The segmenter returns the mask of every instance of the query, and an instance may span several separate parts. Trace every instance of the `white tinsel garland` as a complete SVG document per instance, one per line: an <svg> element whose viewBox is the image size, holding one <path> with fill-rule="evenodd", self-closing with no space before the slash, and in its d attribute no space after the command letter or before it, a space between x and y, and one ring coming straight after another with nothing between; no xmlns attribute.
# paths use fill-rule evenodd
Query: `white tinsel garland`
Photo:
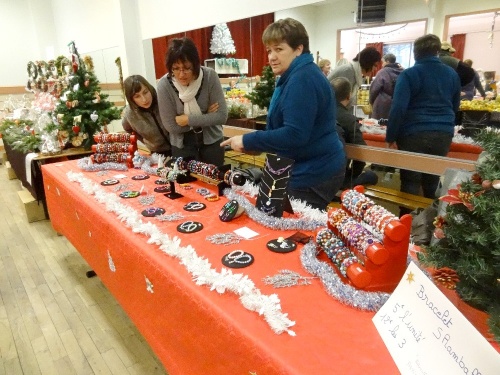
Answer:
<svg viewBox="0 0 500 375"><path fill-rule="evenodd" d="M121 203L119 198L116 194L108 193L98 184L84 177L82 173L67 172L70 181L79 183L83 190L90 195L93 195L98 202L105 205L107 211L115 213L119 219L134 232L143 234L149 237L147 242L158 245L160 250L171 256L178 258L192 276L197 285L206 285L219 293L230 291L238 295L243 306L262 315L273 331L278 334L285 332L295 337L295 332L288 328L296 323L290 320L287 315L281 311L280 301L277 295L263 295L255 285L245 274L233 274L231 270L224 268L219 272L212 268L208 260L198 255L193 247L189 245L184 247L180 245L180 239L175 236L171 238L160 230L155 224L148 222L143 222L138 212L132 208Z"/></svg>

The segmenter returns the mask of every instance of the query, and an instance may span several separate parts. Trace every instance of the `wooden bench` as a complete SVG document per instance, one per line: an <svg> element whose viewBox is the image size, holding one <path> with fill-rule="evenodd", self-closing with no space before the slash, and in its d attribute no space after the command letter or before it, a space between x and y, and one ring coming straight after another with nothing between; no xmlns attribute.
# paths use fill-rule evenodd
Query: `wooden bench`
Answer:
<svg viewBox="0 0 500 375"><path fill-rule="evenodd" d="M420 208L425 208L429 206L433 203L432 199L419 196L402 192L398 190L388 188L376 185L368 185L370 186L365 186L365 190L364 194L368 197L372 199L390 203L413 210Z"/></svg>

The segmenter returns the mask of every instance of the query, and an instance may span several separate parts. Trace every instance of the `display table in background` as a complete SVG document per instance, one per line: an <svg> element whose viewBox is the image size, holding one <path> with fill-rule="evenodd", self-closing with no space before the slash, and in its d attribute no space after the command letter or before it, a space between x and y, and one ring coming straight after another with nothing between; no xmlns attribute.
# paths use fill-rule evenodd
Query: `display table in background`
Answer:
<svg viewBox="0 0 500 375"><path fill-rule="evenodd" d="M51 155L45 155L39 154L31 160L30 167L30 176L27 176L26 171L26 158L27 154L12 148L8 143L4 141L5 151L9 162L17 177L21 182L22 186L28 190L36 201L42 202L46 212L45 199L45 194L43 184L43 178L41 169L41 165L57 162L82 158L92 153L92 151L88 151L81 148L71 148L63 150L61 154Z"/></svg>
<svg viewBox="0 0 500 375"><path fill-rule="evenodd" d="M446 156L452 158L476 161L483 150L480 146L468 144L452 143L449 152ZM385 134L377 134L363 133L363 138L368 146L379 147L386 147L385 140Z"/></svg>
<svg viewBox="0 0 500 375"><path fill-rule="evenodd" d="M53 227L73 244L121 305L163 363L169 374L248 374L271 375L276 374L315 375L379 373L387 375L399 373L372 322L374 312L364 312L342 304L329 295L319 279L312 280L312 285L298 286L277 289L264 283L262 279L285 269L296 271L305 276L310 276L301 266L300 257L301 245L293 252L284 254L271 252L266 247L267 242L280 236L288 237L296 231L274 231L254 222L246 214L228 223L221 223L217 214L226 202L224 197L214 202L205 201L196 191L198 184L194 182L192 190L177 189L185 197L172 201L161 194L153 193L155 177L135 182L131 177L142 172L135 170L124 172L128 177L120 182L133 184L131 190L139 190L142 185L152 194L157 194L154 206L166 208L167 213L181 212L189 220L200 221L205 228L196 234L182 234L175 229L180 222L164 222L144 217L142 221L154 223L162 232L179 238L181 247L191 245L199 256L205 256L216 271L221 272L221 259L226 254L237 249L252 253L256 260L251 266L232 272L248 276L264 296L275 294L280 298L282 312L297 323L291 328L297 335L275 334L262 316L243 307L237 295L230 292L220 294L206 286L197 286L185 267L176 259L162 252L157 245L148 243L145 235L133 232L111 212L106 211L105 206L83 190L78 182L69 182L67 171L80 172L75 161L42 165L47 203ZM229 232L245 226L260 234L253 239L243 241L236 245L214 245L205 239L210 235ZM207 209L192 213L182 210L183 206L192 200L207 203ZM99 183L122 172L110 171L107 176L98 177L97 173L83 172L83 178ZM135 198L118 201L140 212L146 208ZM111 186L97 185L108 193L116 194ZM208 188L214 191L213 186L203 184Z"/></svg>

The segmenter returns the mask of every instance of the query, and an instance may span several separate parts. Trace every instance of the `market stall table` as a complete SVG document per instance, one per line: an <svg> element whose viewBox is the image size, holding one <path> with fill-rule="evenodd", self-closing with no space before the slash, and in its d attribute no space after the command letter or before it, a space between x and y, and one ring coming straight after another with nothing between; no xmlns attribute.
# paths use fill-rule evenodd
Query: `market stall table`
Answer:
<svg viewBox="0 0 500 375"><path fill-rule="evenodd" d="M125 310L163 363L170 374L298 374L355 374L366 373L399 374L397 369L372 322L374 312L361 311L343 304L331 297L318 279L313 279L312 284L278 289L264 283L262 279L285 269L295 271L304 276L311 276L302 267L300 259L301 244L296 251L288 253L271 252L266 247L267 242L280 236L287 237L297 231L272 230L254 222L245 214L229 223L219 221L218 212L227 201L225 197L213 202L205 201L196 191L199 185L214 190L213 186L196 182L191 190L176 189L185 196L174 201L154 192L156 176L143 180L132 180L131 177L143 171L131 169L125 172L111 171L105 176L79 170L76 160L42 166L48 208L54 229L68 238ZM160 247L143 234L134 232L109 209L86 190L97 189L99 197L117 195L113 185L104 186L99 183L121 173L126 174L119 183L131 183L131 190L140 190L142 186L151 194L156 194L154 206L164 208L167 214L182 213L186 218L176 222L165 222L141 216L142 221L152 223L171 238L179 237L181 247L192 247L198 256L205 257L211 264L212 269L220 273L227 269L220 264L225 254L238 249L252 254L256 259L250 267L233 270L233 274L240 274L248 277L262 294L268 296L276 294L280 301L281 311L297 324L289 328L296 336L275 333L263 316L244 307L235 293L227 290L223 293L195 283L185 266L176 258L166 254ZM215 245L206 240L206 236L229 232L246 226L259 234L255 237L235 245ZM199 221L204 225L202 231L192 234L179 233L176 227L185 220ZM139 214L144 208L137 198L125 199L119 198L119 203ZM204 202L207 207L204 211L188 212L183 210L183 206L192 201ZM76 172L77 180L73 183L68 176L69 171Z"/></svg>
<svg viewBox="0 0 500 375"><path fill-rule="evenodd" d="M478 158L480 153L483 151L481 147L476 145L470 144L452 143L449 151L446 156L452 158L462 159L476 161ZM379 147L386 147L385 138L385 134L375 134L363 132L363 138L368 146Z"/></svg>

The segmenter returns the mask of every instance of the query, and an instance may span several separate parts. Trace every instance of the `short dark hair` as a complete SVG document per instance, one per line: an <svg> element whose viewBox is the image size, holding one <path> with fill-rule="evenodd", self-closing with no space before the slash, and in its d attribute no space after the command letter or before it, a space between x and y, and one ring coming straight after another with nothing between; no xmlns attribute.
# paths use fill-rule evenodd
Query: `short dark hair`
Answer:
<svg viewBox="0 0 500 375"><path fill-rule="evenodd" d="M133 96L141 90L141 85L145 86L151 92L153 99L153 104L157 102L157 94L156 90L143 76L139 75L131 75L125 79L123 84L124 88L125 96L129 105L132 110L137 111L139 107L137 105L133 99Z"/></svg>
<svg viewBox="0 0 500 375"><path fill-rule="evenodd" d="M414 42L413 51L415 60L427 57L433 56L437 56L441 48L441 42L439 37L433 34L428 34L417 38Z"/></svg>
<svg viewBox="0 0 500 375"><path fill-rule="evenodd" d="M383 56L383 60L386 62L393 64L396 62L396 57L395 55L391 53L388 53Z"/></svg>
<svg viewBox="0 0 500 375"><path fill-rule="evenodd" d="M310 53L309 48L309 39L308 34L303 24L296 20L291 18L287 18L278 20L267 26L263 33L262 38L264 45L267 45L273 42L278 43L285 42L294 50L303 44L303 49L302 53Z"/></svg>
<svg viewBox="0 0 500 375"><path fill-rule="evenodd" d="M375 65L381 60L381 55L379 51L373 47L366 47L356 55L353 61L358 61L360 65L363 70L368 71L372 70Z"/></svg>
<svg viewBox="0 0 500 375"><path fill-rule="evenodd" d="M170 40L168 49L166 55L166 65L167 69L171 74L173 64L179 61L184 62L182 63L189 62L193 65L193 72L196 79L199 75L200 69L200 59L198 50L192 39L186 37L182 38L175 38Z"/></svg>
<svg viewBox="0 0 500 375"><path fill-rule="evenodd" d="M348 79L344 77L337 77L330 81L330 83L334 90L337 102L340 102L349 98L351 93L351 85Z"/></svg>

